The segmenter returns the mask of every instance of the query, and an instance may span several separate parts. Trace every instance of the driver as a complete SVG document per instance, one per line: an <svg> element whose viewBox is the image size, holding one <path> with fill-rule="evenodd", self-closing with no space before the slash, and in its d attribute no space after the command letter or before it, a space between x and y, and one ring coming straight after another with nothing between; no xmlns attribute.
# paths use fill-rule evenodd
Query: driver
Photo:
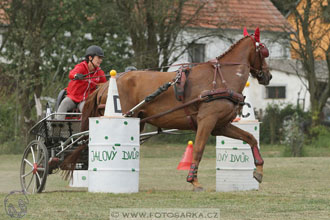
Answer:
<svg viewBox="0 0 330 220"><path fill-rule="evenodd" d="M78 107L81 113L86 99L96 88L99 83L103 83L107 81L104 72L100 67L104 56L103 50L98 46L92 45L87 48L85 55L85 60L78 64L70 71L69 76L70 81L67 88L66 87L67 94L59 106L57 113L65 113L74 109ZM57 115L56 119L62 120L66 119L64 114L62 115Z"/></svg>

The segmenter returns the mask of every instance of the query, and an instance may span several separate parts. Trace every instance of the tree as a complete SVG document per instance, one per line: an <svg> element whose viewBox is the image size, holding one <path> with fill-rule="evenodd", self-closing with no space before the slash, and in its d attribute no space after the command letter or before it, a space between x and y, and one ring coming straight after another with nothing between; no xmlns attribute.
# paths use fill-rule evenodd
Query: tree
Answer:
<svg viewBox="0 0 330 220"><path fill-rule="evenodd" d="M286 16L289 12L292 6L296 4L297 0L285 0L287 1L279 0L271 0L271 1L275 6L282 14L284 16Z"/></svg>
<svg viewBox="0 0 330 220"><path fill-rule="evenodd" d="M58 91L66 86L68 72L84 55L85 48L92 44L100 45L105 51L104 65L108 66L111 60L112 68L123 68L131 54L127 49L127 35L119 26L118 20L109 16L114 2L108 2L81 0L51 0L47 1L39 0L5 0L0 2L0 7L4 12L8 27L3 36L3 42L0 46L0 56L6 58L1 64L1 71L2 79L7 82L5 86L5 96L0 97L3 101L12 91L16 96L18 117L21 131L16 134L23 138L27 133L28 129L34 124L38 116L42 114L40 99L42 95L50 95L56 97Z"/></svg>
<svg viewBox="0 0 330 220"><path fill-rule="evenodd" d="M41 67L42 65L41 52L44 47L51 42L52 37L59 28L56 28L46 35L44 28L47 23L47 19L52 10L51 9L54 5L55 1L41 1L37 0L33 1L24 1L14 0L12 1L6 1L2 2L1 8L5 10L9 24L8 30L4 35L4 42L1 48L5 48L2 52L8 63L4 64L7 68L3 68L5 77L9 82L14 82L17 91L21 115L20 120L21 124L27 126L22 126L22 134L26 134L28 129L31 125L31 117L34 101L38 102L43 88Z"/></svg>
<svg viewBox="0 0 330 220"><path fill-rule="evenodd" d="M134 63L139 68L151 68L166 67L162 70L167 70L166 66L176 61L181 54L175 57L171 57L174 51L178 49L178 47L187 47L187 45L177 45L177 39L178 35L198 14L203 7L205 3L198 1L194 1L195 5L194 4L195 11L191 15L183 13L183 9L187 0L166 0L162 1L146 0L138 0L134 1L124 0L115 0L118 8L118 17L120 18L124 28L128 30L132 43L132 47L134 51Z"/></svg>
<svg viewBox="0 0 330 220"><path fill-rule="evenodd" d="M329 9L328 2L324 0L303 0L305 1L300 1L298 5L288 5L291 9L291 13L288 19L295 30L291 33L291 39L292 57L298 59L302 64L304 71L304 76L308 82L307 88L310 94L312 118L313 125L318 125L320 122L322 110L326 103L330 95L330 86L329 82L330 76L330 26L329 21L325 20L325 15L329 13ZM317 63L327 61L327 72L317 72L316 67ZM319 77L325 75L322 81Z"/></svg>

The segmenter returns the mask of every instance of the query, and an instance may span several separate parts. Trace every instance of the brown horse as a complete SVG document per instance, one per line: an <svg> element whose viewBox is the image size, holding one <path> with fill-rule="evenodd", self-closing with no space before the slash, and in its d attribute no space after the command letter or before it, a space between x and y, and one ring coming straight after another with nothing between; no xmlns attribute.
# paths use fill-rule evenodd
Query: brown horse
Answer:
<svg viewBox="0 0 330 220"><path fill-rule="evenodd" d="M187 177L187 181L193 184L194 190L198 191L203 189L197 178L197 170L202 157L206 142L210 134L215 135L221 135L245 141L251 146L256 166L254 177L260 182L262 181L263 171L263 160L259 152L257 140L249 133L231 124L231 122L237 115L242 106L240 105L244 100L242 93L250 73L256 78L260 84L268 85L272 77L270 73L265 59L268 55L268 51L266 47L259 42L259 31L257 29L254 35L247 35L234 44L223 54L212 61L196 65L191 69L185 85L184 98L185 103L192 103L181 109L182 102L176 100L173 88L168 90L134 112L133 117L138 117L142 119L164 112L177 107L178 109L167 114L148 119L147 122L157 127L170 129L173 128L184 130L192 130L191 124L187 119L187 113L195 124L197 130L193 152L193 161ZM120 75L117 79L117 84L122 110L123 112L127 112L162 85L173 80L176 76L175 72L133 71ZM82 125L82 130L88 130L88 117L101 115L97 110L98 106L106 102L108 87L109 83L105 83L88 98L85 104L83 112ZM140 125L143 129L144 122Z"/></svg>

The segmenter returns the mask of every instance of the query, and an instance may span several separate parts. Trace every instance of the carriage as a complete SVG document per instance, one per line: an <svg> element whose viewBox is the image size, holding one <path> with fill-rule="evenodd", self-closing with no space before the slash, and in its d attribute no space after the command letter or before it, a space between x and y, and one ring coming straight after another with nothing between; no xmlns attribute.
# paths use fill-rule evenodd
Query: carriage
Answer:
<svg viewBox="0 0 330 220"><path fill-rule="evenodd" d="M22 190L29 193L38 193L42 192L45 186L48 175L55 173L60 169L60 165L69 154L78 146L88 141L88 131L80 132L81 117L81 113L66 113L65 120L55 120L56 115L62 113L51 113L34 125L29 131L31 135L35 136L35 139L30 142L24 150L20 171L20 178ZM85 170L88 169L88 153L84 152L82 157L78 162L75 169Z"/></svg>
<svg viewBox="0 0 330 220"><path fill-rule="evenodd" d="M48 175L57 173L59 171L69 169L60 165L79 145L88 144L88 139L89 131L80 132L81 120L81 113L77 112L71 112L69 113L51 113L34 125L29 131L30 135L36 137L27 146L24 151L20 171L20 179L22 190L28 193L40 193L44 190ZM140 135L140 143L142 144L151 137L160 133L173 134L178 134L176 129L169 129L171 130L153 131L144 133ZM75 170L88 170L88 151L84 150L74 169ZM65 114L65 120L57 120L56 116Z"/></svg>

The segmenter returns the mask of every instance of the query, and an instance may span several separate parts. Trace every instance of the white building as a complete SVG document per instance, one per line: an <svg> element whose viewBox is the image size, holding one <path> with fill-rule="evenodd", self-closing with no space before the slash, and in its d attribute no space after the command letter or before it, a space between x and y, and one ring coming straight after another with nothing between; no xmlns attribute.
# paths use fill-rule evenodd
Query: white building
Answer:
<svg viewBox="0 0 330 220"><path fill-rule="evenodd" d="M6 30L8 23L8 21L7 23L4 17L4 12L1 8L0 10L0 47L2 46L3 38L3 34ZM0 57L0 60L3 61L4 61L4 58L2 57Z"/></svg>
<svg viewBox="0 0 330 220"><path fill-rule="evenodd" d="M273 77L268 86L259 85L256 79L250 78L250 83L249 94L253 96L252 104L256 111L265 110L268 104L286 104L290 103L294 105L298 103L304 110L308 110L310 105L309 94L306 88L306 80L297 75L297 66L296 61L290 59L290 42L282 37L288 33L284 30L289 30L290 26L285 19L272 3L268 0L248 0L244 1L236 0L227 1L223 0L209 0L199 16L191 27L185 29L178 37L178 42L187 44L191 43L191 47L185 52L175 64L190 62L204 62L215 58L223 53L234 43L243 37L243 28L247 26L249 34L253 34L256 27L260 27L261 37L261 42L265 44L269 50L270 56L266 60L269 65Z"/></svg>

